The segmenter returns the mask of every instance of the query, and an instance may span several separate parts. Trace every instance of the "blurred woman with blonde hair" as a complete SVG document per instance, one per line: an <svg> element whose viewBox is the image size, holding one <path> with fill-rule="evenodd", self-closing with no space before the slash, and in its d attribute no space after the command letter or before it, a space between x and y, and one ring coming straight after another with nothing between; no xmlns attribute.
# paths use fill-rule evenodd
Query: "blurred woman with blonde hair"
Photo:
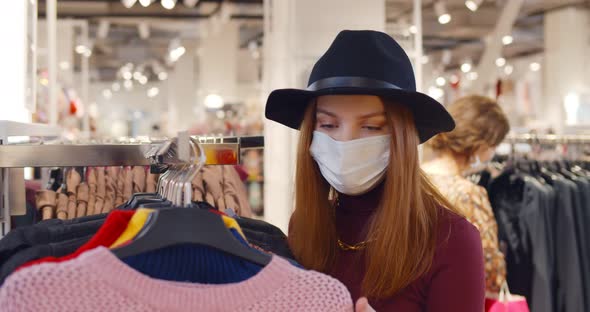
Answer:
<svg viewBox="0 0 590 312"><path fill-rule="evenodd" d="M493 295L498 294L501 286L505 281L506 267L504 257L499 248L497 224L485 189L464 178L466 173L483 169L492 158L496 147L501 143L509 130L509 123L500 106L492 99L482 96L473 95L460 98L448 107L448 111L455 120L456 126L453 131L439 134L432 139L427 145L432 148L437 155L435 159L422 166L432 181L453 205L473 224L478 228L482 241L485 263L486 289L487 293Z"/></svg>

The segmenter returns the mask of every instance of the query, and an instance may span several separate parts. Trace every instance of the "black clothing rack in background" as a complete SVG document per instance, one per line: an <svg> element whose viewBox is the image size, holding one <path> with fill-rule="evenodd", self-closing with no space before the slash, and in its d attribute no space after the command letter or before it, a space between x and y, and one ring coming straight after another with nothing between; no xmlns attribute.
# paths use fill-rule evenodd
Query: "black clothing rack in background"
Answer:
<svg viewBox="0 0 590 312"><path fill-rule="evenodd" d="M169 140L140 141L133 139L122 142L101 142L91 141L77 144L67 143L61 143L53 144L49 141L35 144L0 144L0 171L2 179L2 185L0 192L0 239L11 229L10 217L15 206L20 207L15 200L15 195L23 198L17 202L25 207L23 167L80 167L103 166L146 166L154 164L154 160L146 157L150 150L155 150ZM264 136L232 137L225 137L213 136L207 137L193 136L192 140L198 142L205 152L212 149L217 150L228 150L233 152L235 162L222 164L238 164L241 151L249 149L260 149L264 147ZM55 137L55 132L51 132L48 136L43 125L39 125L36 132L22 132L22 128L17 128L17 132L8 133L8 136ZM0 124L0 134L5 133ZM212 165L208 161L205 165Z"/></svg>
<svg viewBox="0 0 590 312"><path fill-rule="evenodd" d="M499 241L506 256L508 284L512 293L526 296L532 312L562 312L585 311L590 303L590 165L587 148L590 143L590 136L582 135L539 135L527 134L508 137L504 142L511 145L509 156L494 165L502 173L488 181L481 179L479 184L487 189L498 225ZM524 151L518 147L522 144L531 147Z"/></svg>

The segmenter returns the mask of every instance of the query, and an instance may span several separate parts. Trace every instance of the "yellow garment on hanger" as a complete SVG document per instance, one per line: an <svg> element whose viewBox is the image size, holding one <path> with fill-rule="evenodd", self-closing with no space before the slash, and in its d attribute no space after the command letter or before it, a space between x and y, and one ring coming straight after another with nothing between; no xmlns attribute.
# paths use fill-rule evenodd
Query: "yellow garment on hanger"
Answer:
<svg viewBox="0 0 590 312"><path fill-rule="evenodd" d="M145 208L138 208L129 222L124 232L119 237L110 247L112 249L120 246L135 238L138 233L144 226L148 218L149 214L156 210ZM247 242L247 240L242 230L236 220L228 216L221 215L222 219L227 229L235 229Z"/></svg>
<svg viewBox="0 0 590 312"><path fill-rule="evenodd" d="M150 213L154 211L154 209L143 208L139 208L133 215L126 228L124 232L119 237L110 247L111 249L118 247L131 240L134 239L141 229L142 229L146 222Z"/></svg>
<svg viewBox="0 0 590 312"><path fill-rule="evenodd" d="M236 229L241 236L247 241L247 240L241 228L235 219L228 216L222 215L222 220L223 220L226 227L226 228L231 229Z"/></svg>

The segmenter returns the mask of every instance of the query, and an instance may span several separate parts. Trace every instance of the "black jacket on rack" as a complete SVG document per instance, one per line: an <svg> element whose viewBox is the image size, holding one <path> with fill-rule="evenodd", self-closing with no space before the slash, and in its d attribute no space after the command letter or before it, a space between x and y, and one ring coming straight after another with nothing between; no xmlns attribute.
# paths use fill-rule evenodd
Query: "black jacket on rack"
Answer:
<svg viewBox="0 0 590 312"><path fill-rule="evenodd" d="M499 240L505 242L508 247L506 252L507 276L508 283L512 292L526 296L532 311L552 311L553 301L553 295L551 281L552 269L550 251L546 243L551 240L545 217L547 208L545 204L547 196L541 184L531 177L525 176L515 172L507 171L493 181L490 188L491 202L497 219Z"/></svg>
<svg viewBox="0 0 590 312"><path fill-rule="evenodd" d="M537 170L525 171L509 166L504 172L490 183L488 191L497 221L499 232L499 240L508 246L506 253L507 271L507 278L511 291L526 296L532 311L550 311L563 312L584 311L589 297L590 273L588 250L589 231L586 225L590 225L588 217L590 195L588 178L562 170Z"/></svg>

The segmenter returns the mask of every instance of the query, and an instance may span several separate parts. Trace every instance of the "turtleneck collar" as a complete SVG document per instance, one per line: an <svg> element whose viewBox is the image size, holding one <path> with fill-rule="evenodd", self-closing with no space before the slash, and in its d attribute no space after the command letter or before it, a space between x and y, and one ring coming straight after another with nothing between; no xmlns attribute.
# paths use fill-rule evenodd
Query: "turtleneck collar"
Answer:
<svg viewBox="0 0 590 312"><path fill-rule="evenodd" d="M364 194L353 196L339 193L339 206L336 212L337 214L356 215L370 215L374 213L378 206L382 195L385 183L381 181L378 185L368 192Z"/></svg>

